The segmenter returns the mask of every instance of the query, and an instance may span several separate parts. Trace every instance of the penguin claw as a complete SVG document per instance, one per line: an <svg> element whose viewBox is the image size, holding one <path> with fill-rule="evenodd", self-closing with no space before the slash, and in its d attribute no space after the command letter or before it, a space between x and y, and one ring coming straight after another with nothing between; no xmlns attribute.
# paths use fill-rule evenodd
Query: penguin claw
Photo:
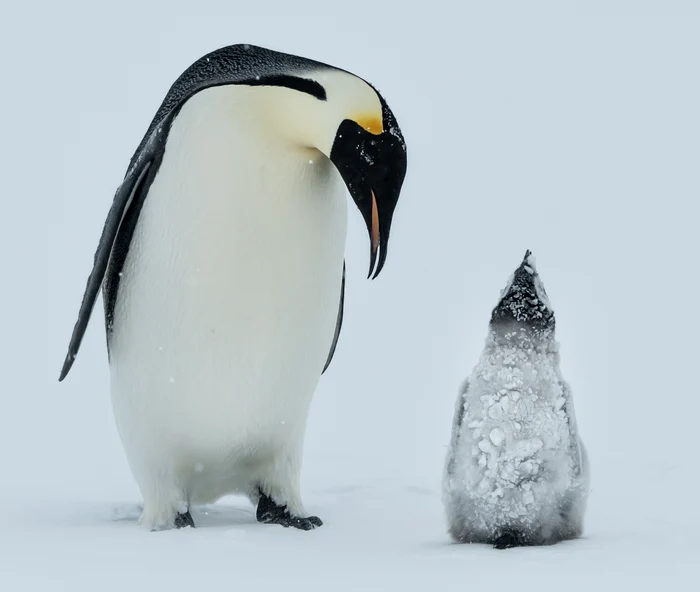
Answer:
<svg viewBox="0 0 700 592"><path fill-rule="evenodd" d="M286 516L283 520L275 523L281 524L284 527L293 527L304 531L312 530L323 525L323 523L317 516L301 517L295 517L288 514L288 519Z"/></svg>
<svg viewBox="0 0 700 592"><path fill-rule="evenodd" d="M174 527L178 529L186 527L190 527L195 528L195 525L193 519L189 510L184 513L178 513L176 517L175 516Z"/></svg>
<svg viewBox="0 0 700 592"><path fill-rule="evenodd" d="M319 527L323 525L322 521L319 517L315 516L311 516L306 518L314 527Z"/></svg>
<svg viewBox="0 0 700 592"><path fill-rule="evenodd" d="M316 516L303 517L293 516L289 511L286 506L279 506L268 496L261 493L260 500L257 508L256 517L259 522L266 524L278 524L286 528L291 527L307 531L312 530L323 525L322 520Z"/></svg>

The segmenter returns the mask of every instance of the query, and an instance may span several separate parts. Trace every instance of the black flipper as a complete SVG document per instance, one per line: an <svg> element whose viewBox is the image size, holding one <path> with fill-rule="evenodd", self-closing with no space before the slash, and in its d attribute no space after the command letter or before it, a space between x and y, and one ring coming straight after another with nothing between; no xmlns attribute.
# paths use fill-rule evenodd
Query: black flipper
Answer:
<svg viewBox="0 0 700 592"><path fill-rule="evenodd" d="M259 522L269 524L278 524L286 528L293 527L302 530L311 530L323 525L323 522L317 516L303 517L293 516L289 511L286 506L279 506L268 496L261 491L256 513L256 517Z"/></svg>
<svg viewBox="0 0 700 592"><path fill-rule="evenodd" d="M92 271L88 279L82 303L59 379L63 380L69 372L77 354L101 287L105 288L105 313L109 340L111 318L116 300L120 274L143 202L160 166L171 124L184 103L195 94L205 89L223 85L278 86L306 93L321 101L326 101L326 92L321 84L306 77L309 70L339 70L323 63L246 44L239 44L218 49L204 56L191 65L173 84L158 110L132 158L125 178L115 195L95 256Z"/></svg>
<svg viewBox="0 0 700 592"><path fill-rule="evenodd" d="M94 258L93 268L88 278L82 302L59 379L60 382L66 377L76 357L96 301L98 293L102 285L109 262L113 246L123 219L137 192L142 185L153 163L151 158L144 154L144 158L131 169L117 191L106 220L100 240Z"/></svg>
<svg viewBox="0 0 700 592"><path fill-rule="evenodd" d="M341 330L343 318L344 307L345 275L346 268L344 261L341 288L341 293L336 327L330 351L322 373L323 374L329 366L332 360L334 355Z"/></svg>

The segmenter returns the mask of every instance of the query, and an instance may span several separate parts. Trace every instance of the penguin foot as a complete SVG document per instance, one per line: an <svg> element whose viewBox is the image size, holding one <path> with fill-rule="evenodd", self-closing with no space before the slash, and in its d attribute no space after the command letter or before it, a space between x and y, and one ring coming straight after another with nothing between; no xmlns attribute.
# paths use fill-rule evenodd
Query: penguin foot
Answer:
<svg viewBox="0 0 700 592"><path fill-rule="evenodd" d="M178 513L175 518L174 524L175 528L180 529L180 528L189 527L195 528L195 525L193 519L189 510L184 513Z"/></svg>
<svg viewBox="0 0 700 592"><path fill-rule="evenodd" d="M286 505L282 506L277 505L270 497L261 492L259 501L256 513L256 517L259 522L267 524L278 524L286 528L291 527L306 531L314 529L323 525L323 522L317 516L303 517L293 516L288 510Z"/></svg>
<svg viewBox="0 0 700 592"><path fill-rule="evenodd" d="M505 532L499 536L494 543L494 548L501 550L523 546L529 546L522 536L514 532Z"/></svg>

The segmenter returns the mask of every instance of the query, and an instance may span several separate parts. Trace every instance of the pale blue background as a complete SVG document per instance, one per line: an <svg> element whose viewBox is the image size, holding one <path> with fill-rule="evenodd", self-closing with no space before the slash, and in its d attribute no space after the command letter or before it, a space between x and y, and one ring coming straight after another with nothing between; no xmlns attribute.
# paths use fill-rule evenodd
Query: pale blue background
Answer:
<svg viewBox="0 0 700 592"><path fill-rule="evenodd" d="M557 316L564 375L572 384L580 428L593 462L593 484L586 540L525 556L548 569L566 559L569 576L586 588L606 569L628 584L630 572L651 586L654 577L678 578L698 551L698 344L700 145L700 9L692 1L498 2L202 2L65 2L3 5L0 11L1 121L0 310L0 500L9 515L0 529L0 580L16 577L14 591L39 576L88 587L113 563L100 546L117 526L99 523L88 508L139 502L113 423L100 302L71 376L59 386L57 378L105 216L130 157L170 84L193 60L220 46L246 41L348 68L377 85L396 114L409 146L409 171L395 219L387 266L378 281L365 281L369 249L364 225L351 202L345 325L333 365L321 382L309 421L303 487L308 507L346 526L326 524L323 550L310 546L310 557L292 560L298 568L322 551L325 562L344 567L342 539L384 541L376 552L406 569L435 569L435 578L492 568L449 553L450 570L423 557L447 543L438 491L456 390L479 356L491 308L526 248L532 249ZM118 573L150 569L135 540L156 546L131 523L118 525L123 541L110 552L126 559ZM152 573L172 587L182 582L164 560ZM169 540L175 563L195 553L181 538ZM519 569L498 559L497 573L517 579ZM221 551L215 522L202 541ZM238 578L252 563L238 561L231 557ZM227 564L203 570L226 577Z"/></svg>

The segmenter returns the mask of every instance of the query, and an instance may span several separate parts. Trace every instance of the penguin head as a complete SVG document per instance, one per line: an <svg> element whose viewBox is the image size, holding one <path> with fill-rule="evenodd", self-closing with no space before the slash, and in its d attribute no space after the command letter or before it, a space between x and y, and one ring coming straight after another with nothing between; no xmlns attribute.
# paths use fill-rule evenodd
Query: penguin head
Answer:
<svg viewBox="0 0 700 592"><path fill-rule="evenodd" d="M376 278L381 271L386 261L389 237L394 211L398 201L407 169L407 159L406 144L395 117L383 97L366 82L361 81L376 97L376 104L369 109L348 109L336 130L332 148L329 156L344 180L353 199L365 220L370 240L370 264L368 277Z"/></svg>
<svg viewBox="0 0 700 592"><path fill-rule="evenodd" d="M270 88L262 95L258 95L258 107L263 109L264 120L268 130L300 148L315 150L326 156L335 166L345 183L366 224L370 241L370 262L369 277L377 277L385 264L392 219L399 197L407 169L406 145L395 117L385 100L372 85L351 73L320 64L317 69L295 72L276 88Z"/></svg>
<svg viewBox="0 0 700 592"><path fill-rule="evenodd" d="M510 343L517 343L521 341L531 342L534 338L543 339L553 338L555 326L555 318L549 300L535 266L533 254L528 250L520 266L515 270L501 294L501 298L492 312L491 319L491 327L499 338L503 339Z"/></svg>

